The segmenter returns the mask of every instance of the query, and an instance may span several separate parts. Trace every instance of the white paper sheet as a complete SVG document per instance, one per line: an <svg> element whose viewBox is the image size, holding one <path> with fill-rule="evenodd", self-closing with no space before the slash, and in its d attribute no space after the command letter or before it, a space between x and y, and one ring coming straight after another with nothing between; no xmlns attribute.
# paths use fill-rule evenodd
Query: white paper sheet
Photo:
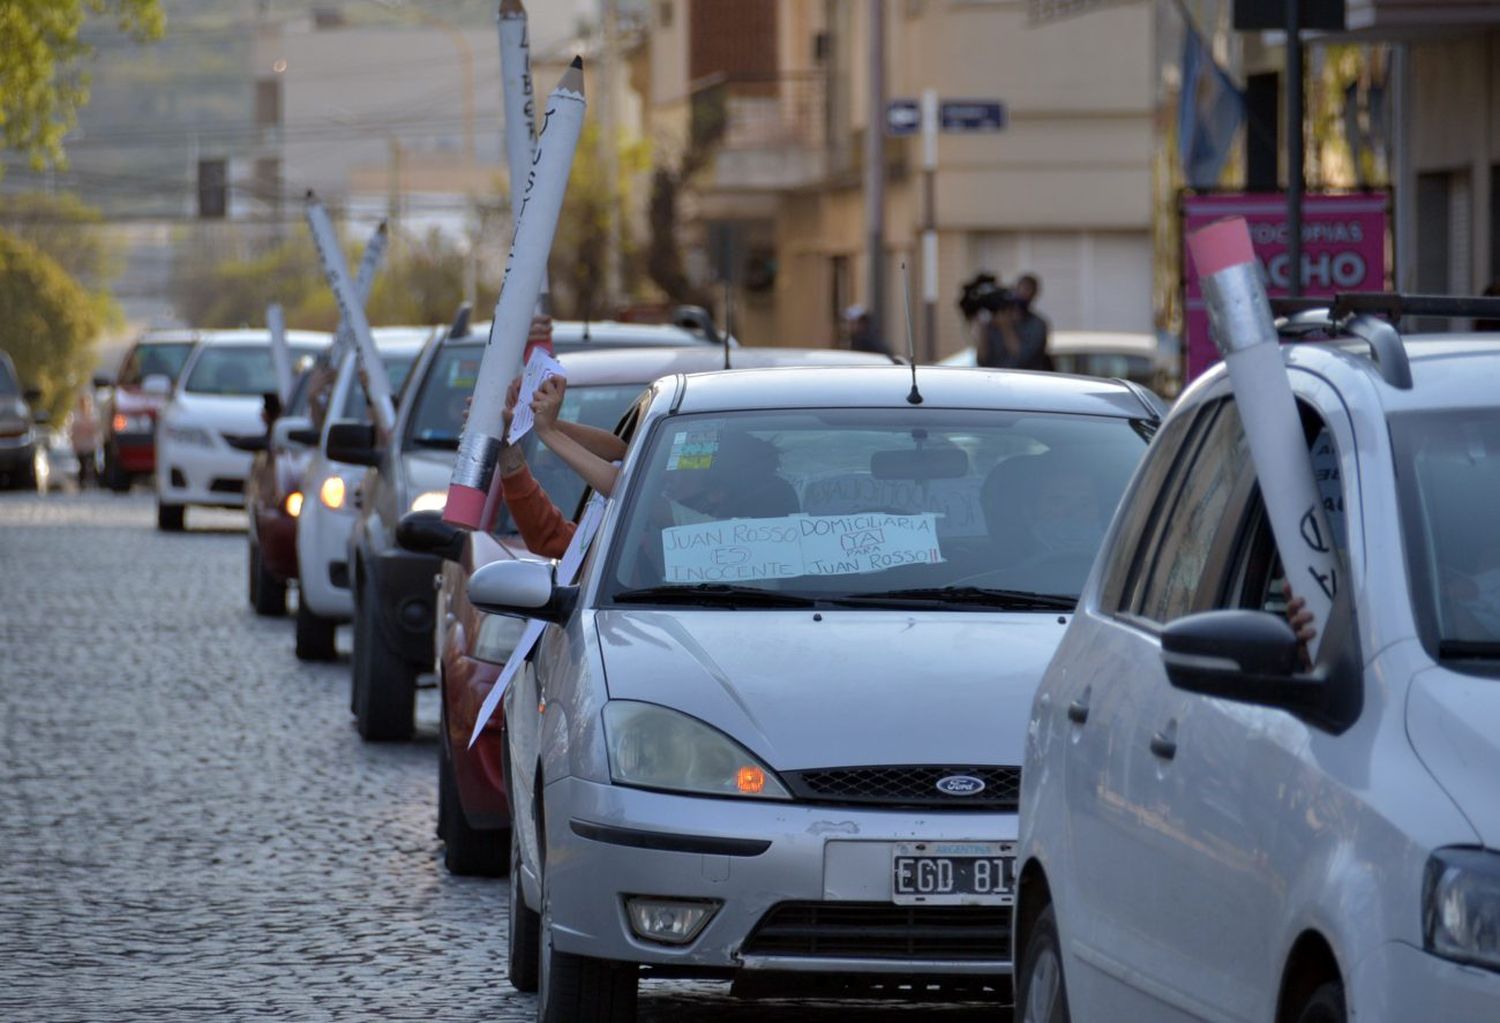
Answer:
<svg viewBox="0 0 1500 1023"><path fill-rule="evenodd" d="M522 377L522 381L509 435L510 443L516 443L534 427L534 416L530 406L537 390L548 379L555 376L566 379L566 372L562 364L541 348L535 348L528 359Z"/></svg>
<svg viewBox="0 0 1500 1023"><path fill-rule="evenodd" d="M733 583L762 579L866 573L909 564L925 564L942 562L935 513L910 514L864 513L849 515L791 515L772 518L736 519L672 527L662 530L663 560L667 583Z"/></svg>
<svg viewBox="0 0 1500 1023"><path fill-rule="evenodd" d="M549 624L535 619L527 621L527 626L497 679L481 706L468 745L471 749L492 716L509 684L520 670ZM602 521L607 500L597 493L590 498L578 523L572 540L557 565L555 579L557 585L573 585L591 543Z"/></svg>

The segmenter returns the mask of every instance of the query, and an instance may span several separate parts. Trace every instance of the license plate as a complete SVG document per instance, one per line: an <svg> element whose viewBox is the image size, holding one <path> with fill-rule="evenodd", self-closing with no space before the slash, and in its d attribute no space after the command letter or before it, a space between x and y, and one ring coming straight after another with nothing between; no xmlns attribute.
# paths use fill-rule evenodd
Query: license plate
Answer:
<svg viewBox="0 0 1500 1023"><path fill-rule="evenodd" d="M961 904L1012 905L1014 901L1014 873L1015 845L1011 842L917 842L895 844L893 852L893 903L900 905L950 905Z"/></svg>

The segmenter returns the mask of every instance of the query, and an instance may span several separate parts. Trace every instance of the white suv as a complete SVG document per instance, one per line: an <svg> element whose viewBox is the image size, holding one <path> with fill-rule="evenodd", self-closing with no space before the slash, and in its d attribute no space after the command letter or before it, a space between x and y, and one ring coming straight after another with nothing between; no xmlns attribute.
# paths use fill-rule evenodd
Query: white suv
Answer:
<svg viewBox="0 0 1500 1023"><path fill-rule="evenodd" d="M1448 335L1405 339L1372 315L1339 316L1338 340L1283 349L1345 577L1315 665L1308 671L1284 613L1286 589L1227 374L1218 367L1187 390L1160 431L1120 505L1078 608L1034 700L1023 771L1017 916L1018 1018L1024 1020L1451 1021L1500 1019L1500 399L1500 336Z"/></svg>
<svg viewBox="0 0 1500 1023"><path fill-rule="evenodd" d="M262 414L265 393L278 391L267 330L239 330L202 331L180 374L170 401L161 412L155 442L155 457L158 528L168 531L183 530L186 506L244 507L244 488L254 456L232 446L227 438L263 434L266 429ZM286 337L294 362L294 371L300 371L331 339L327 333L288 330Z"/></svg>

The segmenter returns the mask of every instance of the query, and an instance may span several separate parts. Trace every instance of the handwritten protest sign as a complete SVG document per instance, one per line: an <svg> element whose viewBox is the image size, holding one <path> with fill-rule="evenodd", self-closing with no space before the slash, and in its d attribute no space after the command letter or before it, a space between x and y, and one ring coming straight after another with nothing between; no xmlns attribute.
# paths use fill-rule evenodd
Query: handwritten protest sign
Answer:
<svg viewBox="0 0 1500 1023"><path fill-rule="evenodd" d="M744 518L672 527L661 531L666 582L736 582L750 580L866 573L909 564L926 564L942 562L934 513L906 515L868 513L843 516L792 515L772 518Z"/></svg>
<svg viewBox="0 0 1500 1023"><path fill-rule="evenodd" d="M939 537L976 537L988 535L981 499L981 479L974 476L952 479L922 480L877 478L867 473L843 473L810 480L803 486L800 508L809 515L853 515L874 509L916 515L928 510L937 514Z"/></svg>
<svg viewBox="0 0 1500 1023"><path fill-rule="evenodd" d="M540 348L534 348L527 361L522 377L521 385L509 435L510 443L516 443L534 426L534 415L530 406L538 388L548 379L554 376L566 378L566 371L558 361Z"/></svg>

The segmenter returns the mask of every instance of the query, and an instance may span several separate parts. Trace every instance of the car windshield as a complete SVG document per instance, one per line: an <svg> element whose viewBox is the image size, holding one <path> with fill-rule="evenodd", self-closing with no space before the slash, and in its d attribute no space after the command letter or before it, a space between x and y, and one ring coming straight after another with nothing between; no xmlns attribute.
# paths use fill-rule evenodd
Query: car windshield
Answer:
<svg viewBox="0 0 1500 1023"><path fill-rule="evenodd" d="M268 345L213 345L204 347L192 367L185 385L186 390L194 393L231 396L258 395L279 390L278 384ZM314 347L292 345L291 350L294 373L300 373L310 365L317 352Z"/></svg>
<svg viewBox="0 0 1500 1023"><path fill-rule="evenodd" d="M437 352L414 398L416 403L408 419L407 440L417 446L445 448L456 450L464 419L466 404L474 389L485 347L479 344L446 345Z"/></svg>
<svg viewBox="0 0 1500 1023"><path fill-rule="evenodd" d="M358 420L362 422L370 422L370 416L367 395L361 378L356 372L352 385L347 390L343 407L338 418ZM415 353L390 354L385 352L381 356L393 395L398 394L415 359Z"/></svg>
<svg viewBox="0 0 1500 1023"><path fill-rule="evenodd" d="M147 376L164 375L175 382L192 348L192 342L153 342L137 344L122 363L117 379L119 384L133 386L141 384Z"/></svg>
<svg viewBox="0 0 1500 1023"><path fill-rule="evenodd" d="M632 402L644 389L645 383L603 385L582 385L567 388L560 412L561 418L606 430L614 430ZM538 441L534 431L527 434L521 442L531 473L554 504L566 514L572 514L585 490L584 481L558 457ZM496 534L514 533L515 528L509 517L508 507L504 505L495 527Z"/></svg>
<svg viewBox="0 0 1500 1023"><path fill-rule="evenodd" d="M902 408L762 411L672 416L656 425L635 469L606 570L602 597L617 603L733 603L745 606L789 606L788 600L850 605L1057 610L1073 607L1114 507L1151 434L1151 424L1122 418L1031 412Z"/></svg>
<svg viewBox="0 0 1500 1023"><path fill-rule="evenodd" d="M1500 519L1494 511L1500 504L1500 412L1492 408L1408 414L1391 417L1391 431L1397 452L1405 541L1415 609L1428 650L1442 661L1485 664L1490 670L1500 664Z"/></svg>

